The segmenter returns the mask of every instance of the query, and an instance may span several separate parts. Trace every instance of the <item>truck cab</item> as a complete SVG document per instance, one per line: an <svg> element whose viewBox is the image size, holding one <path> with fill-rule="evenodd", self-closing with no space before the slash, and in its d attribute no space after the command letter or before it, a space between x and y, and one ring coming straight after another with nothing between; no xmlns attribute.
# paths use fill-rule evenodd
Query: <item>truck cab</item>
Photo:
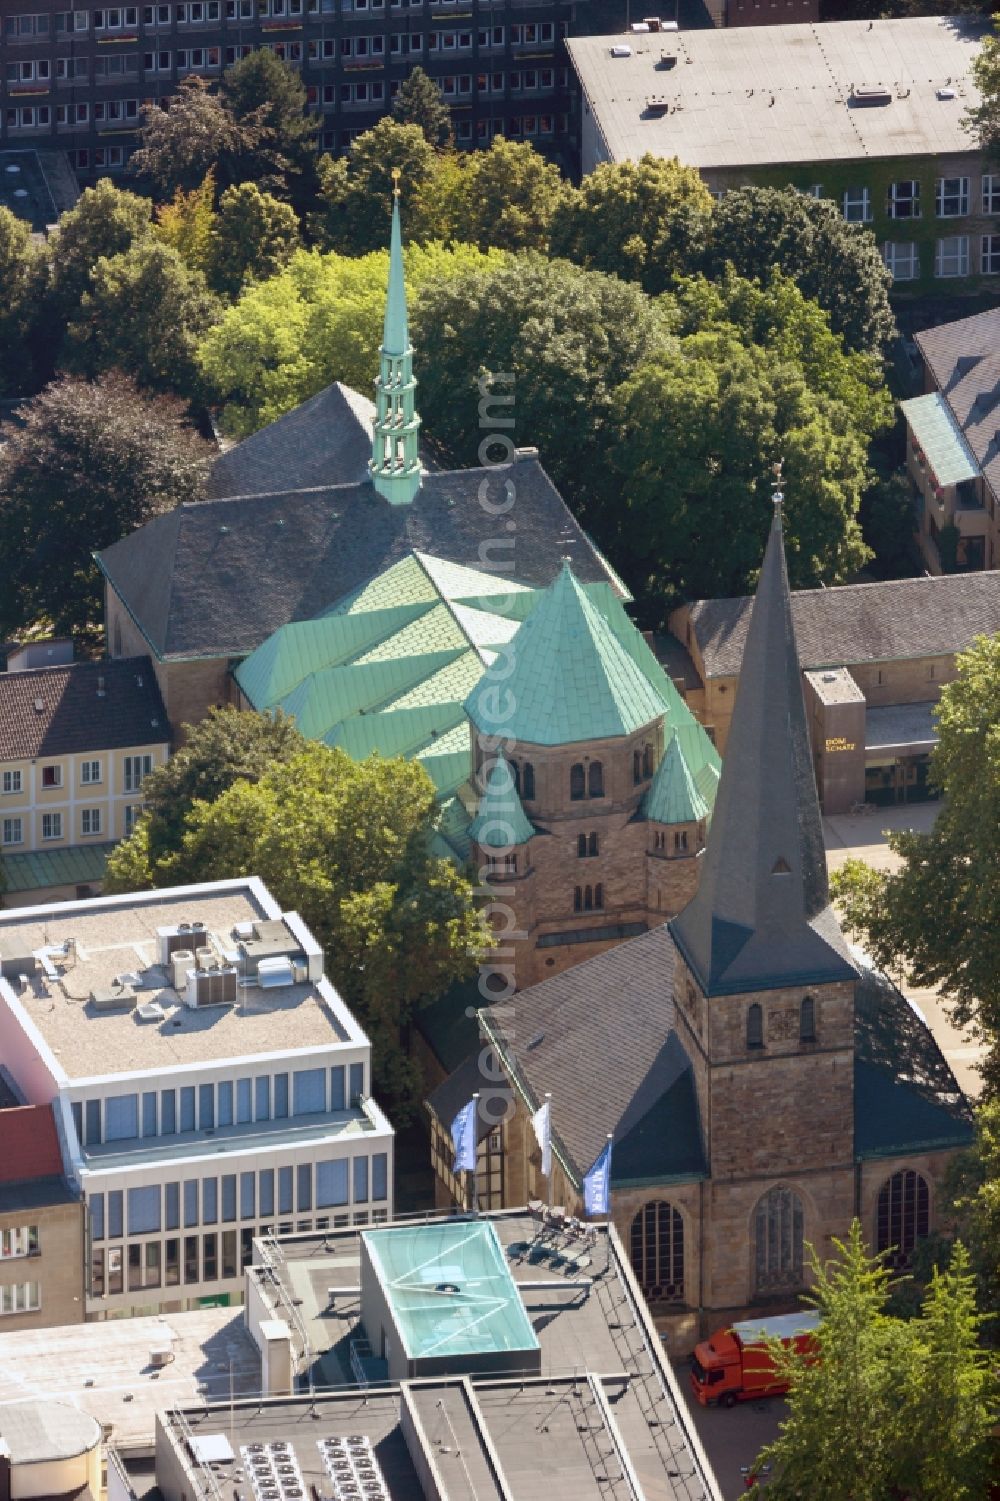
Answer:
<svg viewBox="0 0 1000 1501"><path fill-rule="evenodd" d="M691 1381L694 1394L701 1405L733 1406L738 1401L784 1393L789 1385L776 1373L770 1343L775 1340L808 1356L815 1353L814 1333L819 1323L818 1312L809 1311L737 1323L718 1331L696 1346L691 1363Z"/></svg>

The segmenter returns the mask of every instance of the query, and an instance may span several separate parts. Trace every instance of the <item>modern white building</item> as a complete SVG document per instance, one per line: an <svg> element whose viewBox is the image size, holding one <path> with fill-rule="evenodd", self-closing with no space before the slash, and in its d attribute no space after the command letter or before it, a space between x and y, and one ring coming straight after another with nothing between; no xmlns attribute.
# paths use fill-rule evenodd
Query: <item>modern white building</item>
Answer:
<svg viewBox="0 0 1000 1501"><path fill-rule="evenodd" d="M324 974L324 953L298 915L282 911L258 878L240 879L0 913L0 1059L28 1103L54 1103L67 1175L84 1196L86 1211L86 1317L183 1310L242 1298L242 1269L249 1264L255 1235L383 1223L392 1213L393 1129L371 1097L370 1042Z"/></svg>

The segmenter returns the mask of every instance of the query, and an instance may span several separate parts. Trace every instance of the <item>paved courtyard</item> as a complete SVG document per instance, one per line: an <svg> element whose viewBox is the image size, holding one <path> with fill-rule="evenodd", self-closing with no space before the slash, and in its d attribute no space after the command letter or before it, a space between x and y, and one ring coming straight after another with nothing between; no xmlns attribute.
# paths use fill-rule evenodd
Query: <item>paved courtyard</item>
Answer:
<svg viewBox="0 0 1000 1501"><path fill-rule="evenodd" d="M781 1420L787 1413L787 1403L780 1397L739 1403L732 1409L702 1407L690 1393L687 1361L675 1361L674 1365L679 1385L684 1393L694 1426L717 1479L724 1501L737 1501L746 1491L742 1469L753 1464L761 1449L777 1437Z"/></svg>
<svg viewBox="0 0 1000 1501"><path fill-rule="evenodd" d="M926 832L933 826L940 804L935 801L893 808L878 808L860 815L842 815L823 819L829 870L836 870L848 857L858 857L876 869L891 871L901 863L887 845L886 831L905 829ZM982 1083L974 1066L984 1050L974 1039L957 1028L948 1015L944 999L939 991L903 984L901 988L926 1021L964 1091L971 1096L978 1095Z"/></svg>

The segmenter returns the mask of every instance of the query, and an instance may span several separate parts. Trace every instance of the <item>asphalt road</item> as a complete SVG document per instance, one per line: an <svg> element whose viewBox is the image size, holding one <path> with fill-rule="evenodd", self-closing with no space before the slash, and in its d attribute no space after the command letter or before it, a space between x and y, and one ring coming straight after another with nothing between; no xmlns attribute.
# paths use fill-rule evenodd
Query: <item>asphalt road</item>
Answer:
<svg viewBox="0 0 1000 1501"><path fill-rule="evenodd" d="M761 1448L777 1436L780 1422L787 1412L787 1405L781 1397L740 1403L731 1409L702 1407L691 1394L688 1403L695 1427L718 1481L724 1501L737 1501L746 1492L741 1467L752 1465ZM688 1361L675 1361L674 1366L686 1400L690 1392Z"/></svg>

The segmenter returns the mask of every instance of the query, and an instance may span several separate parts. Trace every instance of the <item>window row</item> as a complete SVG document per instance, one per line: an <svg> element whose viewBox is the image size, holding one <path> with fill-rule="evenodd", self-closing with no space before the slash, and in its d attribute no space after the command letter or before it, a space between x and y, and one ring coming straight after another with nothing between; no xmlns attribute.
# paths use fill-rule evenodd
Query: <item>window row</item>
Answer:
<svg viewBox="0 0 1000 1501"><path fill-rule="evenodd" d="M938 239L935 244L934 275L938 280L969 276L975 270L982 275L1000 275L1000 233L978 236L979 265L973 268L971 254L972 239L967 235L951 236ZM883 259L895 281L917 280L921 275L920 246L911 242L886 242L883 247Z"/></svg>
<svg viewBox="0 0 1000 1501"><path fill-rule="evenodd" d="M123 757L123 782L125 791L138 791L145 777L150 774L153 768L152 756L148 755ZM103 762L97 758L81 761L79 768L81 786L100 785L103 781ZM60 763L42 765L40 769L40 785L45 790L62 787L64 779L64 768ZM0 782L0 790L5 794L18 794L24 790L23 774L20 769L4 770ZM95 106L95 110L115 107L115 104L103 103ZM114 103L127 104L134 101L118 101Z"/></svg>
<svg viewBox="0 0 1000 1501"><path fill-rule="evenodd" d="M972 202L971 179L967 176L937 179L935 187L935 213L938 218L960 217L969 214ZM890 184L887 196L886 210L889 217L896 219L912 219L921 217L921 183L917 180L904 180ZM842 213L849 222L870 222L873 217L871 190L866 186L859 185L846 188L842 195ZM983 214L1000 214L1000 174L984 174L981 180L979 203Z"/></svg>
<svg viewBox="0 0 1000 1501"><path fill-rule="evenodd" d="M53 29L49 14L30 13L7 16L4 20L4 35L8 41L58 34L95 32L103 35L135 33L140 25L146 29L213 24L223 21L249 22L286 19L297 20L305 15L336 14L335 0L182 0L178 3L96 8L91 11L82 10L57 12ZM425 0L342 0L341 12L360 14L422 8ZM536 45L554 41L555 22L541 21L512 25L512 40L515 45ZM426 0L434 9L456 8L462 0Z"/></svg>
<svg viewBox="0 0 1000 1501"><path fill-rule="evenodd" d="M595 885L578 886L574 887L573 912L582 912L594 910L604 910L604 899L603 886L600 882Z"/></svg>
<svg viewBox="0 0 1000 1501"><path fill-rule="evenodd" d="M796 1190L778 1185L767 1191L756 1205L753 1222L753 1281L755 1294L779 1293L801 1287L804 1275L804 1203ZM685 1302L685 1248L684 1221L676 1206L661 1199L644 1204L630 1223L629 1258L643 1292L653 1302ZM929 1234L929 1185L921 1174L909 1168L895 1172L881 1187L876 1202L873 1251L899 1272L909 1265L917 1242Z"/></svg>
<svg viewBox="0 0 1000 1501"><path fill-rule="evenodd" d="M761 1003L754 1002L748 1007L746 1019L746 1045L748 1049L759 1049L765 1046L764 1012ZM800 1003L798 1035L800 1043L812 1043L817 1040L816 1019L816 1004L813 996L805 996Z"/></svg>
<svg viewBox="0 0 1000 1501"><path fill-rule="evenodd" d="M103 811L100 807L79 809L79 836L84 838L101 835L105 832L103 824ZM24 821L21 816L4 817L0 823L0 843L4 846L16 846L24 843ZM41 836L44 841L56 841L64 838L64 817L61 811L41 814ZM127 826L126 838L131 831Z"/></svg>
<svg viewBox="0 0 1000 1501"><path fill-rule="evenodd" d="M20 1258L40 1254L39 1231L37 1225L26 1225L0 1229L0 1260Z"/></svg>
<svg viewBox="0 0 1000 1501"><path fill-rule="evenodd" d="M40 1283L32 1281L5 1285L0 1285L0 1316L20 1314L39 1310L41 1306L40 1291Z"/></svg>
<svg viewBox="0 0 1000 1501"><path fill-rule="evenodd" d="M388 1157L386 1152L289 1166L171 1182L92 1194L88 1202L90 1233L93 1241L114 1240L215 1224L258 1219L388 1199Z"/></svg>
<svg viewBox="0 0 1000 1501"><path fill-rule="evenodd" d="M298 1116L341 1111L356 1107L364 1096L364 1063L328 1068L321 1067L205 1083L164 1090L122 1094L73 1103L73 1114L81 1144L88 1147L110 1142L141 1139Z"/></svg>

